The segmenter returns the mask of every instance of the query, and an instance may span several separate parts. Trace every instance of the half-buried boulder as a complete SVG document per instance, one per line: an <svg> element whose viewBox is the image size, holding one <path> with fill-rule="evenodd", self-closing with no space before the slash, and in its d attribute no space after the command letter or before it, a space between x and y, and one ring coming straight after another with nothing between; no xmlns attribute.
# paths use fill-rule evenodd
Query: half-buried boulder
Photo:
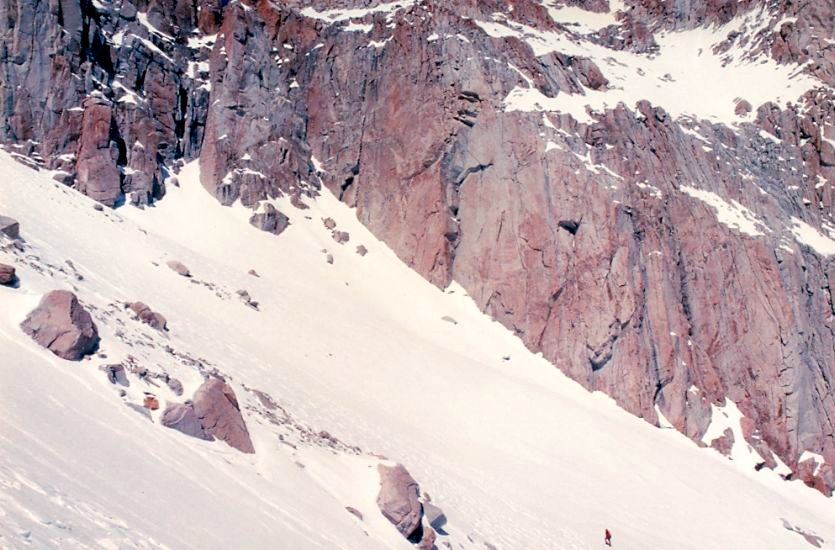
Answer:
<svg viewBox="0 0 835 550"><path fill-rule="evenodd" d="M56 290L45 295L37 306L21 324L22 330L39 344L61 358L76 361L96 351L100 340L96 326L89 312L85 310L73 293L65 290Z"/></svg>
<svg viewBox="0 0 835 550"><path fill-rule="evenodd" d="M377 499L377 504L382 513L398 530L404 537L414 543L420 542L424 536L421 522L423 514L422 506L419 500L419 486L403 465L397 464L390 466L380 463L378 467L381 487Z"/></svg>
<svg viewBox="0 0 835 550"><path fill-rule="evenodd" d="M113 384L118 384L127 387L130 385L124 365L120 364L111 364L109 365L103 365L98 368L106 373L109 381Z"/></svg>
<svg viewBox="0 0 835 550"><path fill-rule="evenodd" d="M234 448L245 453L255 453L254 448L235 395L231 387L222 380L215 378L211 378L202 384L195 393L192 406L205 432L210 435L224 441Z"/></svg>
<svg viewBox="0 0 835 550"><path fill-rule="evenodd" d="M142 302L135 302L128 304L128 307L136 316L142 322L159 331L167 331L167 319L161 314L150 309L151 308Z"/></svg>
<svg viewBox="0 0 835 550"><path fill-rule="evenodd" d="M167 262L167 266L174 271L180 275L184 277L191 278L191 273L189 269L186 265L181 262L177 260L171 260Z"/></svg>
<svg viewBox="0 0 835 550"><path fill-rule="evenodd" d="M19 223L14 219L6 216L0 215L0 233L11 239L19 239Z"/></svg>
<svg viewBox="0 0 835 550"><path fill-rule="evenodd" d="M166 408L161 418L161 422L163 426L177 430L187 435L201 439L211 441L215 440L212 436L206 433L194 409L192 402L184 403L169 403Z"/></svg>

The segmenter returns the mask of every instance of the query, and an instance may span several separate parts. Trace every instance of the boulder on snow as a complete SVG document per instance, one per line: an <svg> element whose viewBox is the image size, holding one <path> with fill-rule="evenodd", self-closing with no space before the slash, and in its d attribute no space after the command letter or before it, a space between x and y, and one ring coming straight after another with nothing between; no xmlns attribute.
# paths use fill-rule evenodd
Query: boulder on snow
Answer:
<svg viewBox="0 0 835 550"><path fill-rule="evenodd" d="M166 427L177 430L184 434L201 439L209 441L215 440L211 435L207 434L194 410L193 404L190 401L185 403L169 403L166 408L161 418L161 424Z"/></svg>
<svg viewBox="0 0 835 550"><path fill-rule="evenodd" d="M348 232L335 230L331 233L333 240L340 244L344 244L350 240L350 236Z"/></svg>
<svg viewBox="0 0 835 550"><path fill-rule="evenodd" d="M358 245L356 248L356 253L361 256L363 257L368 253L368 249L363 245Z"/></svg>
<svg viewBox="0 0 835 550"><path fill-rule="evenodd" d="M398 530L403 536L413 542L419 542L423 536L421 521L423 515L422 506L419 500L419 486L403 465L397 464L390 466L381 463L377 466L380 477L380 489L377 499L377 505L382 513Z"/></svg>
<svg viewBox="0 0 835 550"><path fill-rule="evenodd" d="M423 502L423 508L424 516L431 527L437 530L442 530L447 521L447 519L442 509L430 502Z"/></svg>
<svg viewBox="0 0 835 550"><path fill-rule="evenodd" d="M160 406L158 398L150 394L146 394L143 401L143 407L149 410L153 411L158 410Z"/></svg>
<svg viewBox="0 0 835 550"><path fill-rule="evenodd" d="M167 331L167 320L162 314L155 312L148 306L142 302L135 302L128 304L128 307L136 316L142 322L159 331Z"/></svg>
<svg viewBox="0 0 835 550"><path fill-rule="evenodd" d="M355 508L354 508L350 506L346 506L345 509L360 520L364 520L364 518L361 512Z"/></svg>
<svg viewBox="0 0 835 550"><path fill-rule="evenodd" d="M0 215L0 233L12 239L19 239L19 225L18 221L12 218L6 216Z"/></svg>
<svg viewBox="0 0 835 550"><path fill-rule="evenodd" d="M246 305L254 309L259 310L259 303L251 298L247 290L242 289L238 289L236 293L239 297L244 303Z"/></svg>
<svg viewBox="0 0 835 550"><path fill-rule="evenodd" d="M724 455L730 456L735 440L732 430L728 428L724 430L723 434L710 442L710 447L714 448Z"/></svg>
<svg viewBox="0 0 835 550"><path fill-rule="evenodd" d="M335 229L337 224L336 225L336 221L329 217L327 218L322 219L324 226L329 230L333 230Z"/></svg>
<svg viewBox="0 0 835 550"><path fill-rule="evenodd" d="M0 285L10 286L14 284L17 279L16 275L16 271L14 267L9 265L0 263Z"/></svg>
<svg viewBox="0 0 835 550"><path fill-rule="evenodd" d="M255 453L254 448L235 395L231 387L222 380L215 378L211 378L202 384L195 393L193 401L193 409L206 433L226 442L226 443L244 453Z"/></svg>
<svg viewBox="0 0 835 550"><path fill-rule="evenodd" d="M45 295L37 306L20 325L23 331L42 346L61 358L77 361L94 352L97 348L100 340L96 326L89 312L85 310L73 293L65 290L56 290Z"/></svg>
<svg viewBox="0 0 835 550"><path fill-rule="evenodd" d="M417 546L419 550L432 550L437 547L435 546L436 536L436 532L432 528L427 526L423 528L422 536Z"/></svg>
<svg viewBox="0 0 835 550"><path fill-rule="evenodd" d="M167 266L174 271L180 275L184 277L191 277L191 273L188 267L179 261L175 260L171 260L167 262Z"/></svg>
<svg viewBox="0 0 835 550"><path fill-rule="evenodd" d="M178 379L170 377L166 377L166 383L169 388L175 395L179 396L183 394L183 388L182 384Z"/></svg>
<svg viewBox="0 0 835 550"><path fill-rule="evenodd" d="M752 111L752 106L750 102L744 99L741 99L735 103L735 115L742 117L746 116Z"/></svg>
<svg viewBox="0 0 835 550"><path fill-rule="evenodd" d="M109 381L113 384L117 384L128 387L129 383L124 365L120 364L112 364L110 365L103 365L98 368L106 373Z"/></svg>
<svg viewBox="0 0 835 550"><path fill-rule="evenodd" d="M286 215L279 211L271 204L267 203L263 203L259 209L250 218L249 223L260 230L279 235L289 226L289 219Z"/></svg>

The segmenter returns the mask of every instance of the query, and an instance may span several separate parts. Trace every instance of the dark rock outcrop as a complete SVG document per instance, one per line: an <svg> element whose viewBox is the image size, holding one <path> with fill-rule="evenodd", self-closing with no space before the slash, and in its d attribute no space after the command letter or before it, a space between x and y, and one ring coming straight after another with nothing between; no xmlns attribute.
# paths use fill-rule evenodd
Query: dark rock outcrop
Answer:
<svg viewBox="0 0 835 550"><path fill-rule="evenodd" d="M99 338L97 328L90 314L79 302L74 293L63 290L56 290L45 295L37 306L21 324L22 330L39 344L61 358L77 361L94 352L98 348Z"/></svg>
<svg viewBox="0 0 835 550"><path fill-rule="evenodd" d="M270 203L263 203L259 209L250 218L250 224L259 229L277 235L281 234L289 225L289 218L278 210Z"/></svg>
<svg viewBox="0 0 835 550"><path fill-rule="evenodd" d="M80 143L76 165L78 190L104 205L114 207L122 195L121 176L117 164L120 153L113 128L114 123L111 103L98 93L87 98L83 103L83 111Z"/></svg>
<svg viewBox="0 0 835 550"><path fill-rule="evenodd" d="M221 6L216 2L151 1L92 2L73 0L34 3L29 0L10 0L3 5L0 32L5 47L0 62L4 76L0 94L0 142L24 143L33 150L25 151L28 158L42 159L47 168L56 170L60 180L110 207L121 202L123 196L133 204L147 204L164 196L165 181L178 158L194 158L202 140L208 103L207 68L205 63L212 41L188 42L197 28L216 30Z"/></svg>

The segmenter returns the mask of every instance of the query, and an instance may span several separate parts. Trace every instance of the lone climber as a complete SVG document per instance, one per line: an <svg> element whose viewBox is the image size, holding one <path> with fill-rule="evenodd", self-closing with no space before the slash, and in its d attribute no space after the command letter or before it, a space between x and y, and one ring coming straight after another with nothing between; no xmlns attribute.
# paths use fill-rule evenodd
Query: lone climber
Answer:
<svg viewBox="0 0 835 550"><path fill-rule="evenodd" d="M605 529L604 539L605 545L611 547L612 545L612 536L611 532L607 529Z"/></svg>

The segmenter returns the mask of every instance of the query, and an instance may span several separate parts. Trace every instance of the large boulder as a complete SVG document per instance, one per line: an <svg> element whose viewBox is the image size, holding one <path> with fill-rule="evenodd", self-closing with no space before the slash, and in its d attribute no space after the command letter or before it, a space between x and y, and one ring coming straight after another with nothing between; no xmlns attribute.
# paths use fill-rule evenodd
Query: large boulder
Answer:
<svg viewBox="0 0 835 550"><path fill-rule="evenodd" d="M235 395L231 387L222 380L215 378L211 378L202 384L195 393L192 405L195 413L206 433L226 442L226 443L244 453L255 453L254 448Z"/></svg>
<svg viewBox="0 0 835 550"><path fill-rule="evenodd" d="M14 267L9 265L0 263L0 285L12 285L16 280L16 271Z"/></svg>
<svg viewBox="0 0 835 550"><path fill-rule="evenodd" d="M163 426L177 430L187 435L212 442L215 439L210 434L206 433L200 420L195 412L192 401L184 403L172 403L168 404L161 418L161 422Z"/></svg>
<svg viewBox="0 0 835 550"><path fill-rule="evenodd" d="M423 513L422 506L419 500L419 486L402 464L396 464L391 466L381 463L378 467L380 478L380 489L377 499L378 506L382 513L398 530L403 536L413 542L420 542L424 534L421 523Z"/></svg>
<svg viewBox="0 0 835 550"><path fill-rule="evenodd" d="M94 352L97 348L100 340L96 326L89 312L85 310L73 293L65 290L56 290L45 295L37 306L20 325L23 331L42 346L48 349L61 358L76 361Z"/></svg>
<svg viewBox="0 0 835 550"><path fill-rule="evenodd" d="M6 216L0 215L0 233L12 239L16 239L19 238L19 225L18 221L12 218Z"/></svg>

